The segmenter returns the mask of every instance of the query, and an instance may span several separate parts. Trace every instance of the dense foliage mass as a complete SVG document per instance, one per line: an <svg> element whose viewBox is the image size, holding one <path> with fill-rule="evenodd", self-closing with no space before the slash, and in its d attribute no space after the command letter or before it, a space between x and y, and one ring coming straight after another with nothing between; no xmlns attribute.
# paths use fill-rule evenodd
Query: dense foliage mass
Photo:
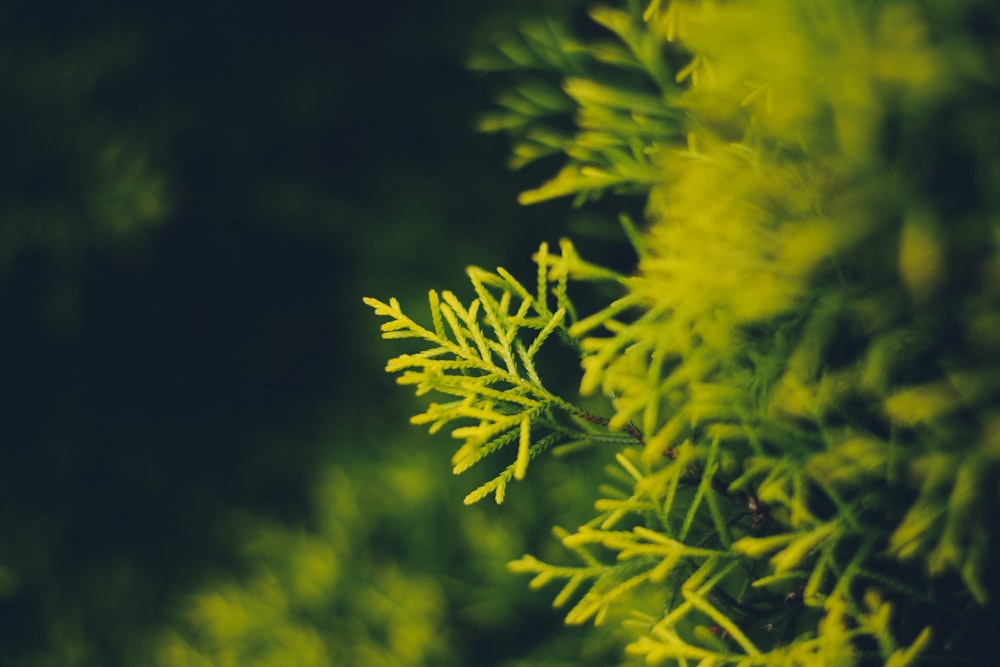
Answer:
<svg viewBox="0 0 1000 667"><path fill-rule="evenodd" d="M476 297L466 303L450 292L430 293L430 326L419 325L393 301L370 300L388 338L417 339L420 348L388 363L402 383L449 397L413 419L462 441L453 461L457 474L495 453L510 464L465 499L504 498L510 481L526 477L530 461L554 446L617 448L617 464L596 501L594 519L559 535L569 554L559 563L524 555L510 569L534 575L533 586L561 583L555 604L568 606L567 623L625 624L625 661L685 665L908 665L931 659L988 661L996 652L997 545L1000 502L1000 140L993 127L1000 114L1000 9L987 1L655 0L646 7L595 7L589 16L607 31L606 39L579 40L558 22L537 22L474 61L477 68L510 70L516 83L482 127L512 134L515 166L561 154L566 162L554 179L522 196L524 204L571 194L580 205L609 193L644 196L644 222L621 219L639 262L627 277L587 263L566 240L556 255L543 244L537 254L537 286L527 287L507 271L468 270ZM580 394L606 397L607 417L550 391L534 360L557 340L580 354ZM578 314L568 293L591 280L610 283L619 295L594 313Z"/></svg>

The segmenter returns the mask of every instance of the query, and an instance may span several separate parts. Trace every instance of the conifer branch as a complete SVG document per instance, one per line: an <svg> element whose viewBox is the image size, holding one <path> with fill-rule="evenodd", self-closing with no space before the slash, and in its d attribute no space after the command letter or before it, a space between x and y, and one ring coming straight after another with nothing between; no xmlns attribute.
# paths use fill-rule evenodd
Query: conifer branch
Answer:
<svg viewBox="0 0 1000 667"><path fill-rule="evenodd" d="M427 424L432 434L448 426L452 437L463 442L452 458L454 474L462 473L491 454L516 443L515 461L502 472L467 495L466 503L473 503L492 493L498 503L504 499L509 481L524 479L530 460L556 444L584 440L629 445L642 438L634 426L625 437L585 428L565 418L576 418L587 424L605 426L609 423L549 391L542 383L535 362L543 344L554 336L576 348L576 339L569 332L571 305L566 293L567 278L582 273L604 280L619 279L618 275L582 261L569 241L561 242L562 255L551 256L544 242L535 257L539 268L535 294L503 268L493 272L471 266L467 272L476 296L467 306L451 291L430 291L428 301L433 329L426 328L407 316L395 298L386 303L373 298L363 299L378 315L389 319L381 325L384 339L416 339L428 346L419 352L398 355L387 362L386 372L398 373L397 383L416 386L417 395L436 392L460 399L445 403L431 402L423 412L411 417L412 424ZM556 310L549 307L554 296Z"/></svg>

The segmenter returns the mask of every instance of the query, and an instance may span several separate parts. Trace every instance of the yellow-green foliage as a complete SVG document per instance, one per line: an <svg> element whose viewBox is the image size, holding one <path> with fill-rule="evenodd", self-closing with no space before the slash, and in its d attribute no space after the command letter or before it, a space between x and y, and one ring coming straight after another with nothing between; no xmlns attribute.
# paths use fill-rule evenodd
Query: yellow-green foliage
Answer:
<svg viewBox="0 0 1000 667"><path fill-rule="evenodd" d="M418 395L434 391L460 399L443 404L431 403L426 411L410 419L415 424L430 424L431 434L454 421L459 423L450 434L463 442L452 461L455 475L465 471L490 454L509 444L517 443L516 459L500 475L466 496L467 505L493 493L497 502L502 502L510 479L524 479L529 460L556 443L596 437L580 426L579 420L591 417L583 410L545 389L534 361L544 342L555 332L572 343L565 323L572 310L565 293L568 277L621 280L615 273L590 266L578 258L568 243L563 243L564 254L551 266L547 246L543 243L536 258L538 266L537 291L534 295L502 267L495 274L473 266L467 271L477 296L467 308L452 292L430 292L429 299L433 329L427 329L406 316L395 298L386 303L370 297L364 300L378 315L390 318L381 328L385 339L417 339L429 346L415 354L403 354L391 360L385 370L402 373L397 382L416 385ZM549 278L557 284L553 296L557 309L549 310ZM577 418L577 423L560 421L558 413Z"/></svg>
<svg viewBox="0 0 1000 667"><path fill-rule="evenodd" d="M564 581L556 605L571 604L567 623L633 615L627 655L651 665L913 665L924 656L978 655L958 638L960 625L979 626L997 583L987 565L996 559L1000 496L1000 147L994 125L1000 116L1000 9L976 0L877 1L855 0L655 0L646 7L595 8L590 15L617 40L586 45L555 29L531 27L476 64L530 73L483 128L513 133L517 164L561 150L567 163L551 181L521 197L525 203L572 194L580 204L609 190L646 195L645 226L625 225L640 258L633 276L618 278L622 296L602 310L574 320L564 281L582 261L567 243L560 258L541 251L538 295L533 297L508 274L470 271L478 297L470 308L431 296L435 333L413 325L395 305L372 301L388 338L406 330L438 347L390 362L389 371L420 367L399 380L458 396L446 418L471 417L477 424L452 432L479 456L521 438L513 473L524 473L525 453L543 448L530 435L536 424L567 437L550 411L583 412L545 391L530 362L545 334L558 330L581 354L581 392L612 398L613 415L588 421L623 433L614 484L605 489L593 520L560 538L581 565L549 564L527 555L510 567L534 575L533 586ZM560 136L552 118L575 107L578 131ZM530 74L537 70L563 73L563 96ZM548 311L546 284L557 281L557 312ZM541 331L534 339L514 344L518 326ZM434 406L416 421L439 421L441 408ZM485 319L496 335L483 339L476 323ZM931 594L941 580L949 590Z"/></svg>
<svg viewBox="0 0 1000 667"><path fill-rule="evenodd" d="M145 656L141 663L165 667L330 667L344 665L370 665L374 667L400 667L450 663L455 659L447 644L444 628L445 602L440 583L428 574L402 570L396 560L379 556L372 550L371 524L391 508L398 515L402 506L431 514L431 495L419 476L420 465L395 464L381 467L383 478L373 488L359 489L347 472L336 468L326 474L316 496L318 526L310 530L285 528L260 517L245 517L239 522L246 558L251 564L246 572L214 578L188 597L179 612L175 626L155 639L153 656ZM426 539L414 535L410 547Z"/></svg>

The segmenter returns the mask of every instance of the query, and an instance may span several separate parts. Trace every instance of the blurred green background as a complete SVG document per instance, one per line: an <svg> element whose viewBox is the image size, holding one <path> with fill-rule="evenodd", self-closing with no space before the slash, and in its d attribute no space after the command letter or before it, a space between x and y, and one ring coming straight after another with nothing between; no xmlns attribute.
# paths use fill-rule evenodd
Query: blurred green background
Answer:
<svg viewBox="0 0 1000 667"><path fill-rule="evenodd" d="M514 665L580 651L581 636L568 631L569 653L549 637L560 617L503 566L527 549L544 550L550 524L572 518L574 499L591 486L577 461L547 463L548 491L519 487L504 507L462 508L461 499L478 481L450 477L451 441L407 426L415 404L381 369L395 350L378 338L377 322L360 298L398 296L418 313L427 288L462 288L467 263L523 269L540 240L556 241L572 223L566 203L520 209L515 196L554 170L505 171L506 141L472 130L499 82L464 70L467 53L522 16L544 11L539 3L391 2L318 3L31 3L21 0L0 6L0 302L3 312L3 397L0 430L0 664L9 665Z"/></svg>

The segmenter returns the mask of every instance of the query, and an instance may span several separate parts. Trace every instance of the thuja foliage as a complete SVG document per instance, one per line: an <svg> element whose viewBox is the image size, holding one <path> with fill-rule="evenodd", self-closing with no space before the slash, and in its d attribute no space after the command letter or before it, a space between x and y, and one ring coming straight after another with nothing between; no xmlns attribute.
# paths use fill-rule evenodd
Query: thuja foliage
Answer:
<svg viewBox="0 0 1000 667"><path fill-rule="evenodd" d="M482 126L512 134L515 166L560 155L564 164L552 180L521 196L524 204L569 195L579 206L610 192L644 197L644 221L621 220L639 260L628 276L583 261L568 240L555 253L543 243L535 257L538 278L529 287L507 272L469 268L473 298L431 291L429 325L410 318L396 301L365 300L384 319L383 337L416 339L420 351L395 357L386 368L420 393L446 396L412 419L461 441L453 460L456 474L491 456L506 461L498 475L468 495L467 504L492 494L500 503L513 480L529 476L529 462L556 446L586 443L615 450L616 463L594 501L594 518L573 531L557 529L567 558L552 563L527 555L509 565L539 587L554 584L568 623L624 623L632 634L622 659L651 665L903 665L962 660L991 665L996 658L1000 476L1000 137L1000 7L972 0L879 1L765 0L654 0L645 6L595 7L589 16L608 32L603 40L578 40L558 21L531 24L473 63L482 69L510 70L514 86ZM565 345L580 357L580 394L606 396L608 412L599 416L550 391L535 362L541 348ZM569 292L590 279L611 283L619 295L593 313L577 313Z"/></svg>

